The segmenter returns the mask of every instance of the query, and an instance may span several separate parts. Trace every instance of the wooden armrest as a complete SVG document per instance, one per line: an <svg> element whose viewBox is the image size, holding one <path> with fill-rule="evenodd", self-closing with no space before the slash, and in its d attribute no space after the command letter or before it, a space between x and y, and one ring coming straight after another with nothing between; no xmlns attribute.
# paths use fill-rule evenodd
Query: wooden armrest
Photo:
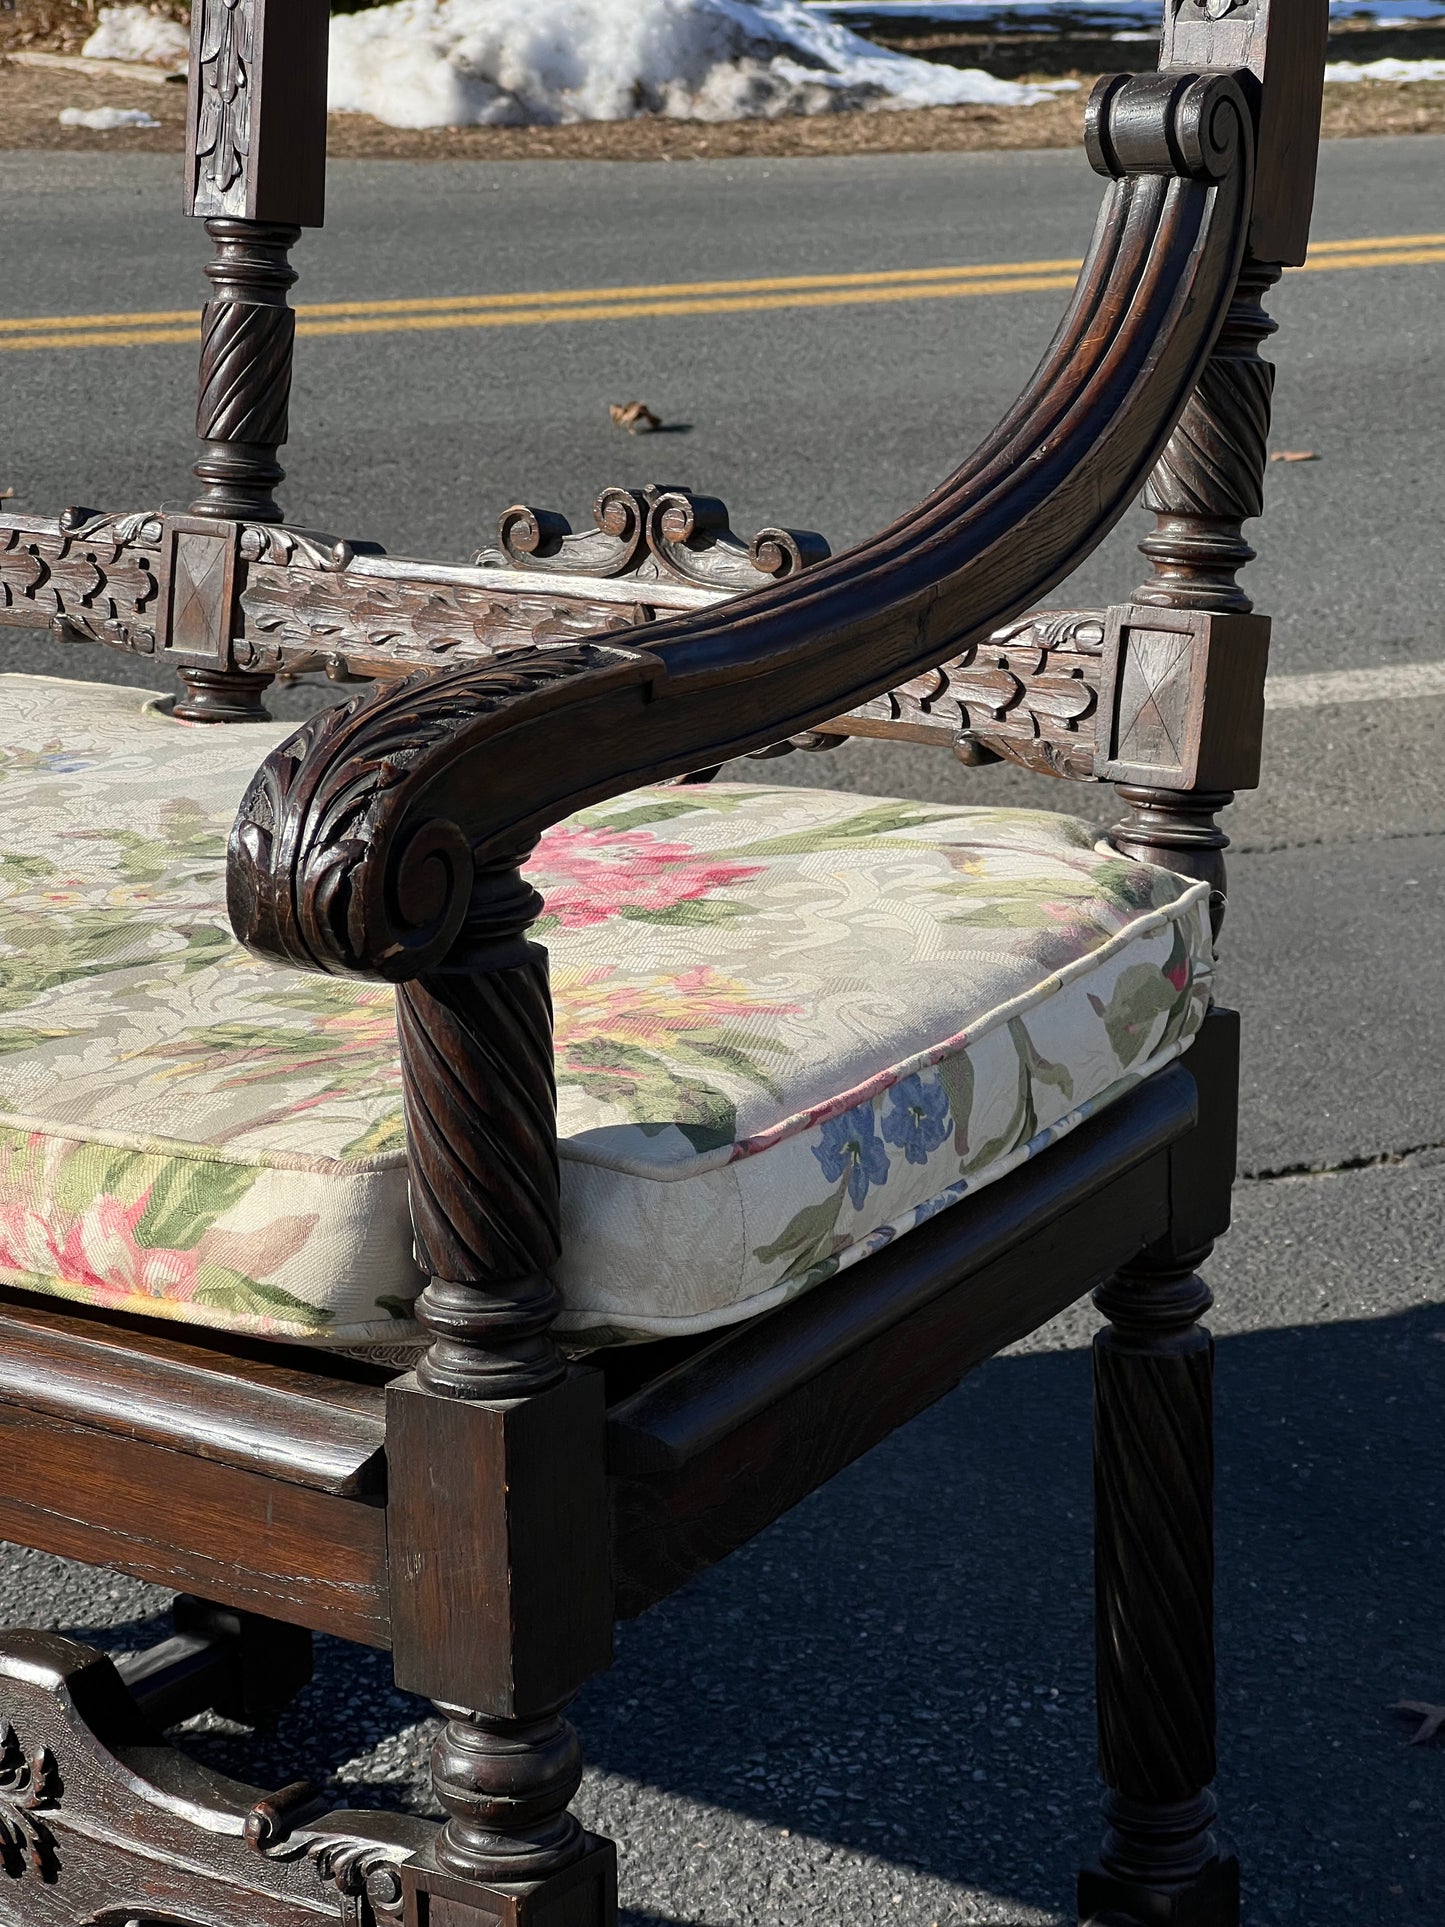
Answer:
<svg viewBox="0 0 1445 1927"><path fill-rule="evenodd" d="M511 868L545 827L587 802L727 759L814 727L928 670L1029 607L1095 546L1135 497L1186 403L1234 294L1252 208L1253 120L1233 77L1171 73L1102 82L1089 106L1088 149L1095 168L1112 179L1071 304L1031 384L993 434L941 489L878 537L768 590L652 628L646 648L597 641L520 652L505 661L408 682L316 717L267 759L243 802L230 850L230 908L237 933L253 948L308 967L407 980L440 962L458 939L480 872Z"/></svg>

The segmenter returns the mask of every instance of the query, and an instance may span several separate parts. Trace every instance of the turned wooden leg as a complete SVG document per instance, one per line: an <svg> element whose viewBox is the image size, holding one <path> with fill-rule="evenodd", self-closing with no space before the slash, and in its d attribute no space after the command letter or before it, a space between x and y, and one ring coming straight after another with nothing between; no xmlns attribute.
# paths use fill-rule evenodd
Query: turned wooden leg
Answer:
<svg viewBox="0 0 1445 1927"><path fill-rule="evenodd" d="M1147 1255L1094 1294L1109 1323L1094 1343L1095 1590L1099 1760L1109 1790L1104 1801L1106 1830L1098 1862L1079 1878L1079 1919L1114 1927L1235 1927L1239 1917L1237 1861L1215 1841L1214 1823L1215 1719L1213 1620L1213 1539L1212 1338L1199 1323L1212 1298L1194 1269L1207 1248L1178 1258Z"/></svg>
<svg viewBox="0 0 1445 1927"><path fill-rule="evenodd" d="M389 1389L389 1535L393 1568L394 1656L398 1684L431 1697L448 1719L431 1757L435 1795L449 1818L431 1851L406 1869L408 1927L611 1927L616 1917L616 1861L612 1843L587 1834L568 1808L582 1777L581 1747L563 1712L584 1680L610 1662L612 1624L600 1375L568 1367L549 1334L560 1301L548 1274L558 1255L560 1211L547 954L522 935L541 904L510 860L477 881L464 934L444 967L399 986L398 1006L417 1255L432 1277L416 1308L433 1341L417 1372Z"/></svg>

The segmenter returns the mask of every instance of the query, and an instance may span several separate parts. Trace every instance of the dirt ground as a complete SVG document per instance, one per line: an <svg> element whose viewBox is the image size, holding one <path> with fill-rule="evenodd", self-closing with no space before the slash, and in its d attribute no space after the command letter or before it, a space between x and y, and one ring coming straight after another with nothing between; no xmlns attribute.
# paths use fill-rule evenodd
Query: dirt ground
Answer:
<svg viewBox="0 0 1445 1927"><path fill-rule="evenodd" d="M597 159L671 161L691 158L1068 147L1079 142L1083 104L1099 72L1153 64L1149 42L1114 42L1105 37L988 36L940 33L906 39L889 35L890 44L956 65L979 65L1013 78L1078 79L1080 89L1030 108L955 107L910 111L850 112L776 120L710 124L655 119L556 127L399 130L358 114L332 116L329 145L332 156L419 159ZM26 65L4 57L11 53L76 54L95 23L89 0L0 0L0 149L179 152L184 142L185 90L181 84ZM1445 83L1371 83L1326 88L1323 130L1326 137L1445 131ZM1331 38L1335 58L1438 57L1445 52L1445 29L1427 24L1400 29L1343 29ZM107 132L61 127L58 116L64 107L144 108L160 126Z"/></svg>

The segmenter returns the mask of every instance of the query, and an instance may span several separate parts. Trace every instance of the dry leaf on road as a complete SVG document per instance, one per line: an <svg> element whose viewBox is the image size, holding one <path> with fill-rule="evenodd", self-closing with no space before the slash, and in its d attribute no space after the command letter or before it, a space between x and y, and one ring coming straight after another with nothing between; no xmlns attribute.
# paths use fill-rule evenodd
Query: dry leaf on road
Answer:
<svg viewBox="0 0 1445 1927"><path fill-rule="evenodd" d="M1270 453L1270 462L1298 463L1315 461L1322 458L1314 451L1286 450L1277 450Z"/></svg>
<svg viewBox="0 0 1445 1927"><path fill-rule="evenodd" d="M1411 1738L1411 1745L1425 1744L1445 1732L1445 1705L1435 1705L1423 1702L1403 1701L1395 1703L1391 1710L1421 1719L1421 1724Z"/></svg>
<svg viewBox="0 0 1445 1927"><path fill-rule="evenodd" d="M624 404L611 404L609 410L610 416L614 425L625 428L631 433L651 432L662 427L662 420L644 402L634 401Z"/></svg>
<svg viewBox="0 0 1445 1927"><path fill-rule="evenodd" d="M12 487L7 487L0 490L0 501L9 500L15 498L16 490Z"/></svg>

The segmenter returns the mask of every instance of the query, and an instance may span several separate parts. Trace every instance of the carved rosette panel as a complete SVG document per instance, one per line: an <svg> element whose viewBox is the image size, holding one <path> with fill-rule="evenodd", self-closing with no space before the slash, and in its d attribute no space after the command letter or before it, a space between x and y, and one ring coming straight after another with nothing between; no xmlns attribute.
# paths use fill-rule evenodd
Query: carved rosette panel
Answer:
<svg viewBox="0 0 1445 1927"><path fill-rule="evenodd" d="M200 12L196 81L197 99L192 213L198 216L246 215L247 178L252 142L251 72L255 53L256 0L195 0Z"/></svg>
<svg viewBox="0 0 1445 1927"><path fill-rule="evenodd" d="M110 646L146 654L154 652L160 540L158 519L140 516L120 519L102 518L78 521L73 530L62 525L0 525L0 625L29 626L44 623Z"/></svg>

